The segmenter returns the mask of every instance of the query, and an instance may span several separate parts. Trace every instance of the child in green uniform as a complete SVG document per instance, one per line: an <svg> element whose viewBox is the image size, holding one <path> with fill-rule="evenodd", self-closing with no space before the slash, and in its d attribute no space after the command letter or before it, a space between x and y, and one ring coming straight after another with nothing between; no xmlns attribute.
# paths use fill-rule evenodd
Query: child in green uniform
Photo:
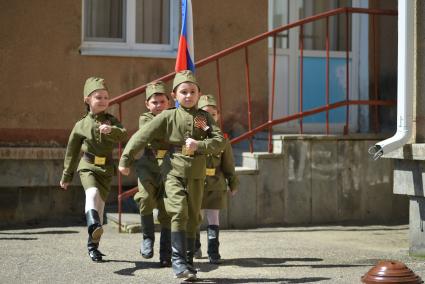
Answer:
<svg viewBox="0 0 425 284"><path fill-rule="evenodd" d="M191 71L186 70L177 73L173 81L173 90L172 95L179 103L179 108L165 110L155 117L149 124L142 128L133 135L127 144L120 160L119 169L123 175L128 175L135 155L155 139L169 143L170 157L163 162L169 165L165 181L165 196L164 201L166 210L171 219L172 265L176 278L184 278L190 280L196 279L196 270L193 266L193 257L196 232L201 220L200 210L206 169L206 154L222 151L225 143L221 130L210 115L206 112L197 108L200 92L196 79Z"/></svg>
<svg viewBox="0 0 425 284"><path fill-rule="evenodd" d="M158 208L158 219L161 225L160 248L160 267L171 267L171 229L170 218L166 212L164 206L163 198L164 186L163 177L161 174L161 167L163 164L163 159L167 152L168 145L158 140L153 140L144 150L144 154L136 163L136 170L138 178L138 186L139 190L133 198L138 204L141 217L142 231L142 241L140 251L144 258L153 258L153 249L155 237L154 230L153 208ZM149 123L153 118L164 110L169 108L169 99L165 91L165 86L163 82L159 81L148 84L146 91L146 99L145 104L149 111L141 115L139 119L139 128Z"/></svg>
<svg viewBox="0 0 425 284"><path fill-rule="evenodd" d="M239 180L235 173L235 166L232 148L229 140L227 138L224 150L220 152L207 155L206 166L206 174L205 185L202 204L202 208L207 219L208 223L207 233L208 237L208 252L209 262L215 264L219 264L221 257L219 253L219 210L226 207L227 203L227 187L233 196L238 191ZM216 122L219 120L220 113L218 111L215 98L211 95L202 95L198 103L198 108L202 109L210 113ZM201 254L199 235L198 233L195 248L195 253Z"/></svg>
<svg viewBox="0 0 425 284"><path fill-rule="evenodd" d="M84 101L88 109L88 113L76 123L70 135L65 156L64 165L64 169L60 183L61 188L66 190L72 180L75 170L79 173L82 184L85 190L86 199L85 204L85 211L88 229L88 251L90 258L94 261L98 262L102 261L103 254L98 250L100 239L103 232L103 215L105 202L110 191L110 185L114 171L114 166L112 156L112 152L117 143L123 140L127 137L126 131L117 119L113 116L105 112L109 104L109 93L103 78L91 77L86 80L84 88ZM84 152L80 160L80 151Z"/></svg>

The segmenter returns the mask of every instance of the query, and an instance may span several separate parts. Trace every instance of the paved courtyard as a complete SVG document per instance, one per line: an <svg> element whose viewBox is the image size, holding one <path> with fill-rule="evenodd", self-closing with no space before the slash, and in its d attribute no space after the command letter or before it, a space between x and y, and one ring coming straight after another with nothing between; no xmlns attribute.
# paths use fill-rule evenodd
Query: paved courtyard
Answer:
<svg viewBox="0 0 425 284"><path fill-rule="evenodd" d="M408 226L366 226L286 227L243 230L221 230L221 254L225 262L219 266L209 264L206 257L198 261L197 266L200 270L198 283L360 283L360 278L380 259L390 259L402 261L418 275L425 280L425 267L423 260L408 257ZM107 224L101 246L101 251L107 255L104 263L92 263L86 252L86 228L82 226L60 227L43 227L23 229L0 230L0 283L182 283L174 278L170 268L159 268L157 263L158 259L158 246L156 242L154 259L144 260L138 252L140 234L118 233L115 225ZM202 232L202 244L204 254L206 249L206 233Z"/></svg>

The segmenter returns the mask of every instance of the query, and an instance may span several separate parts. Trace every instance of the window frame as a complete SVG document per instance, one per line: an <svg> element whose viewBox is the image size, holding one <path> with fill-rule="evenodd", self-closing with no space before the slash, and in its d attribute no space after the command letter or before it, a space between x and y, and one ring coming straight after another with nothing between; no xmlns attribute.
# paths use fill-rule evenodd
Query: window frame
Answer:
<svg viewBox="0 0 425 284"><path fill-rule="evenodd" d="M123 23L124 31L124 42L110 41L90 41L85 39L85 0L82 0L82 16L81 39L81 45L79 49L81 55L111 56L136 57L163 58L175 58L177 53L179 32L179 13L180 9L179 4L179 0L170 0L170 44L150 44L136 43L136 0L124 0L125 22Z"/></svg>

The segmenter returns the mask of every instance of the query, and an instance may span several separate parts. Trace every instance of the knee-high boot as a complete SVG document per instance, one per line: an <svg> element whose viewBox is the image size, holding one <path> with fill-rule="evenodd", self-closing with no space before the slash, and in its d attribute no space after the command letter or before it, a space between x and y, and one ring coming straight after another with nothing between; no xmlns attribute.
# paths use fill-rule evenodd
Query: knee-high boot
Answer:
<svg viewBox="0 0 425 284"><path fill-rule="evenodd" d="M160 266L163 267L170 267L171 265L171 230L167 228L161 228L160 241L160 247L159 251L160 257Z"/></svg>
<svg viewBox="0 0 425 284"><path fill-rule="evenodd" d="M192 273L196 274L197 272L193 264L193 261L195 249L195 238L187 238L187 262L188 268Z"/></svg>
<svg viewBox="0 0 425 284"><path fill-rule="evenodd" d="M208 250L209 262L213 264L219 264L220 262L221 257L219 253L219 226L217 225L209 225L208 228Z"/></svg>
<svg viewBox="0 0 425 284"><path fill-rule="evenodd" d="M184 278L190 280L196 279L196 274L192 273L188 268L186 256L187 252L187 246L186 233L183 231L179 232L171 232L172 257L172 267L176 278Z"/></svg>
<svg viewBox="0 0 425 284"><path fill-rule="evenodd" d="M153 257L154 252L153 250L155 238L154 227L153 214L150 214L145 216L141 216L142 236L142 241L140 249L140 252L144 258L148 259Z"/></svg>
<svg viewBox="0 0 425 284"><path fill-rule="evenodd" d="M99 244L101 236L103 233L103 229L101 225L99 215L97 211L93 209L86 211L86 216L88 231L88 236L89 234L87 246L89 255L92 260L98 262L102 261L102 256L104 256L98 249Z"/></svg>

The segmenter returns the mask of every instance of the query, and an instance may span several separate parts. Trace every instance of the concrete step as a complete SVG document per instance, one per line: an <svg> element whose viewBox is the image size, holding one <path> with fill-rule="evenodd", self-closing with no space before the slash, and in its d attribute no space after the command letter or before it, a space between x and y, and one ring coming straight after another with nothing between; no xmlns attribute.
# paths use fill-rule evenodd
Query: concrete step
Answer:
<svg viewBox="0 0 425 284"><path fill-rule="evenodd" d="M137 213L122 213L121 216L121 232L128 233L140 233L141 231L141 224L140 215ZM119 223L119 214L116 212L107 212L106 215L108 222L108 224L114 226L118 229ZM153 213L154 217L155 231L160 231L160 225L157 219L157 210L155 209Z"/></svg>
<svg viewBox="0 0 425 284"><path fill-rule="evenodd" d="M258 170L259 168L258 161L264 159L280 159L283 157L282 154L275 153L261 152L256 152L252 153L248 152L244 152L242 155L242 167L251 169L255 169Z"/></svg>

